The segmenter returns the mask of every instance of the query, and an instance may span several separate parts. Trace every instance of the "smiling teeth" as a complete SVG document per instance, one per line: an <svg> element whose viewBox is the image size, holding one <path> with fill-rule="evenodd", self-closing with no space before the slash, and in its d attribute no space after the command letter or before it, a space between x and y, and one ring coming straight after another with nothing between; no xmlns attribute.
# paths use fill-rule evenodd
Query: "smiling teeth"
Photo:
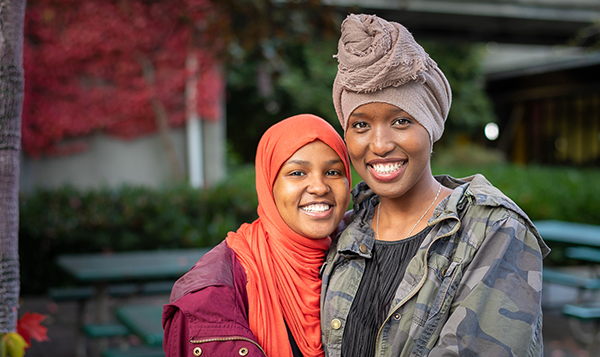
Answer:
<svg viewBox="0 0 600 357"><path fill-rule="evenodd" d="M324 212L330 209L330 206L325 204L314 204L312 205L301 207L302 210L312 213L315 213Z"/></svg>
<svg viewBox="0 0 600 357"><path fill-rule="evenodd" d="M377 173L382 174L388 174L393 172L399 170L403 163L396 163L392 164L378 164L372 165L372 167Z"/></svg>

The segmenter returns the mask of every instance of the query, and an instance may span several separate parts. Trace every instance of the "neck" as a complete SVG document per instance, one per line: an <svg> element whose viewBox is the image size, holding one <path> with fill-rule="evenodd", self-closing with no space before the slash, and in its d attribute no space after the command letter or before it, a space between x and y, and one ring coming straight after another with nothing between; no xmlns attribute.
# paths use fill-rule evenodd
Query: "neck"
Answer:
<svg viewBox="0 0 600 357"><path fill-rule="evenodd" d="M384 211L389 211L390 214L407 216L414 215L419 215L418 211L423 210L429 205L435 196L440 184L433 176L429 174L421 180L401 196L392 198L388 197L380 197L380 201L383 203Z"/></svg>
<svg viewBox="0 0 600 357"><path fill-rule="evenodd" d="M430 174L425 180L421 180L418 184L411 188L411 190L400 197L392 198L381 197L380 203L376 209L377 217L372 224L372 228L376 231L376 239L391 241L404 239L417 233L426 227L428 221L439 202L452 191L443 187Z"/></svg>

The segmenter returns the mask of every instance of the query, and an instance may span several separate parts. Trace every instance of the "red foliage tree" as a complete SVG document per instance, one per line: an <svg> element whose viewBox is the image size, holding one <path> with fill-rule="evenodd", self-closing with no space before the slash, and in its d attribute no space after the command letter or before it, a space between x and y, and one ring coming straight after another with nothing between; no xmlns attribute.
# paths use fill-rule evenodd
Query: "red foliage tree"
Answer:
<svg viewBox="0 0 600 357"><path fill-rule="evenodd" d="M127 139L154 132L157 128L156 102L164 108L169 126L182 125L185 121L185 103L184 89L187 76L185 63L188 56L196 56L200 65L196 110L202 118L212 120L220 116L220 99L223 83L214 55L219 49L219 37L211 24L218 23L218 15L207 0L28 0L25 21L24 67L25 71L25 92L22 120L22 149L30 156L67 153L83 149L80 143L64 144L64 139L81 137L99 131Z"/></svg>

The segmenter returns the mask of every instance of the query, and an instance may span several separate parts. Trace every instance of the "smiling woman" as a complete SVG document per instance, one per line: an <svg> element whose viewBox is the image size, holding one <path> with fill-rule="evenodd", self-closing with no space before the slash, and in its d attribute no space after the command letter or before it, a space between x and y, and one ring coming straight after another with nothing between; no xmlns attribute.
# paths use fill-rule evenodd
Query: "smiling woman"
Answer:
<svg viewBox="0 0 600 357"><path fill-rule="evenodd" d="M349 184L343 161L333 149L321 141L314 141L297 150L282 166L277 176L273 189L273 195L279 213L288 226L295 232L308 238L320 239L329 236L342 219L347 207L349 196Z"/></svg>
<svg viewBox="0 0 600 357"><path fill-rule="evenodd" d="M324 348L328 357L382 356L542 356L541 319L542 258L549 252L531 221L517 205L480 175L462 179L431 175L431 157L434 143L442 136L452 97L450 85L442 71L402 25L371 15L349 15L343 23L337 56L339 64L333 90L334 106L345 134L348 151L354 167L363 180L353 191L354 211L344 221L346 225L330 250L322 272L323 285L321 318Z"/></svg>
<svg viewBox="0 0 600 357"><path fill-rule="evenodd" d="M244 224L235 232L230 232L225 241L204 256L190 271L177 281L171 294L170 304L166 305L163 313L164 347L166 355L170 357L196 355L226 356L234 351L240 355L260 356L323 356L321 341L319 300L321 284L319 271L331 242L330 237L344 216L350 195L350 165L344 142L331 125L316 116L304 114L292 117L277 123L266 131L258 146L256 160L256 185L258 200L258 219L250 224Z"/></svg>

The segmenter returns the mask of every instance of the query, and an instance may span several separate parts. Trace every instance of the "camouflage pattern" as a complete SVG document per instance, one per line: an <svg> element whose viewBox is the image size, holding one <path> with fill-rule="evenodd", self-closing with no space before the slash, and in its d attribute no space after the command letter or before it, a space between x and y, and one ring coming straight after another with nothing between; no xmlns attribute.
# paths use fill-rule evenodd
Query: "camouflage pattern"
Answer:
<svg viewBox="0 0 600 357"><path fill-rule="evenodd" d="M543 356L541 295L542 281L542 260L549 252L533 224L521 209L479 174L468 178L457 180L447 176L436 176L437 180L454 191L437 206L428 224L433 228L408 266L404 277L397 290L387 318L377 336L377 357L416 356ZM362 182L352 191L355 198L354 211L345 230L339 235L335 246L330 250L322 272L321 320L323 344L326 356L339 357L346 318L364 272L365 260L370 258L374 240L370 224L379 198Z"/></svg>

